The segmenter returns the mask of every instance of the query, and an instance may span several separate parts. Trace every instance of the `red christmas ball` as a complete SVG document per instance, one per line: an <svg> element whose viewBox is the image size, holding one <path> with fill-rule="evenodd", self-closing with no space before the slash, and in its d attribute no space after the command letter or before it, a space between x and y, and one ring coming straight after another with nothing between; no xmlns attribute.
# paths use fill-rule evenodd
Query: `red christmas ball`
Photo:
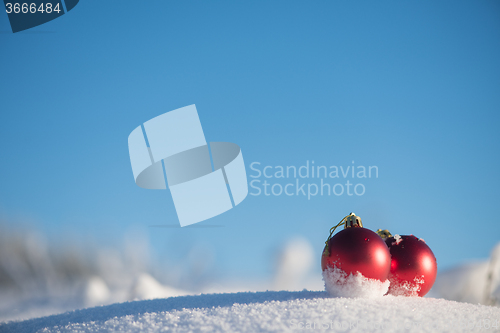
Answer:
<svg viewBox="0 0 500 333"><path fill-rule="evenodd" d="M385 241L390 251L391 257L391 267L389 276L390 284L388 293L394 295L417 296L424 296L431 288L435 281L437 273L437 262L433 253L429 247L423 240L411 235L405 235L401 236L397 235L396 236L387 238Z"/></svg>
<svg viewBox="0 0 500 333"><path fill-rule="evenodd" d="M324 271L329 267L333 268L336 267L348 274L360 272L364 277L383 281L387 280L390 269L391 259L388 248L382 239L377 234L370 230L362 227L349 227L339 232L331 237L324 249L321 261L322 270Z"/></svg>

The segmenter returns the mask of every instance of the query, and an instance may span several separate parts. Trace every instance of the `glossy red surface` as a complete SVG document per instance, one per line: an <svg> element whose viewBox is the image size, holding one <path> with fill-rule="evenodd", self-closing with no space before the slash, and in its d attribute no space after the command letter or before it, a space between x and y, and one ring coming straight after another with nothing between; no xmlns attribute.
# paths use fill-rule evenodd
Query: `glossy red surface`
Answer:
<svg viewBox="0 0 500 333"><path fill-rule="evenodd" d="M389 249L392 257L391 266L389 277L391 284L389 288L389 294L400 294L400 289L395 289L407 283L410 288L414 288L420 285L420 289L417 296L424 296L431 288L435 281L437 273L437 262L433 253L427 244L423 241L412 235L408 236L404 235L398 243L394 237L389 238L385 241ZM417 283L418 280L423 281L423 283Z"/></svg>
<svg viewBox="0 0 500 333"><path fill-rule="evenodd" d="M366 228L346 228L333 236L329 241L328 252L324 250L321 261L323 271L328 267L337 267L345 271L347 274L359 272L365 277L385 281L388 277L391 261L390 254L388 248L382 239L377 234Z"/></svg>

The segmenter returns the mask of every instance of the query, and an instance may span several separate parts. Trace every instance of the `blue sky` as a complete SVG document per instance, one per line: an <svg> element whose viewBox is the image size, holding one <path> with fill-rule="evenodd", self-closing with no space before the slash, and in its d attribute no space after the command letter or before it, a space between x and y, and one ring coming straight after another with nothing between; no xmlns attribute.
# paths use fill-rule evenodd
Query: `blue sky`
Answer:
<svg viewBox="0 0 500 333"><path fill-rule="evenodd" d="M499 199L500 171L500 4L496 1L391 1L387 2L355 1L285 1L219 2L191 1L119 2L82 0L71 12L51 22L23 32L11 34L6 13L0 14L0 153L0 213L6 221L31 221L54 241L70 235L90 244L115 245L131 227L148 232L154 251L181 263L195 242L215 250L217 271L223 276L264 276L270 271L269 254L294 235L302 235L312 243L319 259L329 228L352 210L362 217L366 228L389 228L393 233L414 234L425 239L436 255L440 269L474 258L486 258L494 244L500 240L500 224L496 221ZM168 191L143 190L135 185L128 156L127 137L136 126L160 114L195 103L208 141L230 141L240 145L249 176L252 161L271 166L304 165L308 160L325 166L377 165L380 177L363 181L367 192L362 196L318 196L309 200L302 196L249 196L238 207L200 224L225 226L221 228L150 228L151 225L179 223Z"/></svg>

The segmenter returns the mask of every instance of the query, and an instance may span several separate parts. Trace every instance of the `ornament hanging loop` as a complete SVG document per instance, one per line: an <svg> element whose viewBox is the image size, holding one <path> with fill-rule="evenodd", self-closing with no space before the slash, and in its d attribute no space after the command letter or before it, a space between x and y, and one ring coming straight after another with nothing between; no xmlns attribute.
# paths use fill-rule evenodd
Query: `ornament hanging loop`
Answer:
<svg viewBox="0 0 500 333"><path fill-rule="evenodd" d="M352 211L350 214L346 216L335 226L330 229L330 234L328 238L325 243L328 248L328 243L332 237L335 231L339 226L344 225L344 230L345 228L356 227L363 227L362 222L360 217L355 215Z"/></svg>

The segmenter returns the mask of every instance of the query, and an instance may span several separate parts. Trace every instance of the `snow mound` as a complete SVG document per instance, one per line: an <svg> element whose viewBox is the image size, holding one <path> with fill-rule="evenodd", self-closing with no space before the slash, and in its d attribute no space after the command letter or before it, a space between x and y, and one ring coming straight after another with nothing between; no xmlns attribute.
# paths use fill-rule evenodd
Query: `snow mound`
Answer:
<svg viewBox="0 0 500 333"><path fill-rule="evenodd" d="M284 245L283 249L278 255L276 266L277 267L274 279L274 290L300 290L304 288L304 283L315 261L314 251L310 242L306 239L302 237L296 237L291 239Z"/></svg>
<svg viewBox="0 0 500 333"><path fill-rule="evenodd" d="M189 292L160 284L159 282L150 275L143 272L137 279L132 288L131 294L132 298L137 299L149 299L171 297L177 296L188 295Z"/></svg>
<svg viewBox="0 0 500 333"><path fill-rule="evenodd" d="M499 331L500 308L428 298L386 296L374 299L346 298L331 298L324 292L303 291L299 292L269 292L218 294L174 297L163 299L129 302L74 311L61 314L18 322L0 323L0 332L106 332L110 331L133 332L152 332L227 331L250 332L305 331L354 332L456 332Z"/></svg>
<svg viewBox="0 0 500 333"><path fill-rule="evenodd" d="M323 271L323 279L325 283L325 289L331 296L338 297L349 297L372 298L381 297L387 293L390 283L388 279L384 282L379 280L366 278L359 272L355 275L351 274L347 275L344 271L336 267L329 267Z"/></svg>
<svg viewBox="0 0 500 333"><path fill-rule="evenodd" d="M107 285L103 279L97 276L92 276L87 282L84 292L84 301L87 306L99 305L105 303L110 297L110 292Z"/></svg>
<svg viewBox="0 0 500 333"><path fill-rule="evenodd" d="M439 273L430 295L434 297L441 297L447 299L452 299L458 301L474 303L480 303L484 301L484 293L486 289L486 278L488 274L488 261L483 262L473 262L464 264Z"/></svg>
<svg viewBox="0 0 500 333"><path fill-rule="evenodd" d="M486 305L495 305L500 306L500 242L493 248L489 260L484 260L465 263L443 271L439 271L434 285L428 294L428 296L463 302L476 303L480 303Z"/></svg>

